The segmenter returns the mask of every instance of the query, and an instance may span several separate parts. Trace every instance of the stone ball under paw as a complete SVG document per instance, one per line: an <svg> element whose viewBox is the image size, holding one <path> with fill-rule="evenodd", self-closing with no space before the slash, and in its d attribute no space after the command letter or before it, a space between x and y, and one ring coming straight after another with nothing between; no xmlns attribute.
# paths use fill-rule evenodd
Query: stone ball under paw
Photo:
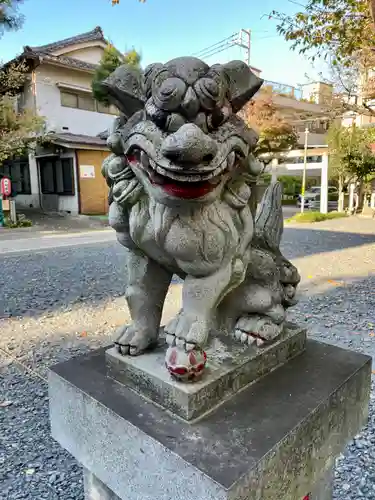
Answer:
<svg viewBox="0 0 375 500"><path fill-rule="evenodd" d="M174 346L167 349L165 360L165 364L167 369L173 378L181 382L193 382L202 376L206 364L207 358L206 354L203 350L196 348L188 352L176 346Z"/></svg>

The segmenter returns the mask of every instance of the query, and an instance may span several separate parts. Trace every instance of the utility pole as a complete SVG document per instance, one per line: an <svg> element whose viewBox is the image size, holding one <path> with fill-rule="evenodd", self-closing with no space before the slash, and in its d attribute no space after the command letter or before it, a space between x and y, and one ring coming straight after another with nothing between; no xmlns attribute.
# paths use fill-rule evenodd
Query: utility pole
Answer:
<svg viewBox="0 0 375 500"><path fill-rule="evenodd" d="M246 30L245 29L241 29L239 35L238 40L236 43L238 46L245 49L245 61L248 66L250 66L251 43L251 31L250 29Z"/></svg>
<svg viewBox="0 0 375 500"><path fill-rule="evenodd" d="M304 155L304 161L303 178L302 182L301 203L301 213L305 212L304 211L305 199L306 177L307 163L307 159L308 141L309 130L307 126L305 129L305 134Z"/></svg>

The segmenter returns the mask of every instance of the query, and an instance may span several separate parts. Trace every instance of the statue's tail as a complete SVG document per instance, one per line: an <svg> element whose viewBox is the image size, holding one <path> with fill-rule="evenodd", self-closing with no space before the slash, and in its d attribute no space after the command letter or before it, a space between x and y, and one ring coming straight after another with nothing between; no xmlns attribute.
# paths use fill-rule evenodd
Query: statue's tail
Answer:
<svg viewBox="0 0 375 500"><path fill-rule="evenodd" d="M282 185L278 181L269 185L264 194L257 208L255 219L255 238L259 244L263 247L278 253L283 231L282 192Z"/></svg>

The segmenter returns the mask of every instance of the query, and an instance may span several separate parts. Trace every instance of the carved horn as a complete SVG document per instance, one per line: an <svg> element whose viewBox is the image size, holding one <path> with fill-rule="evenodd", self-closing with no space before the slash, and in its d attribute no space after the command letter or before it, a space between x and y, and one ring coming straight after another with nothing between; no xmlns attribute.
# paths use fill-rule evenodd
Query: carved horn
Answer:
<svg viewBox="0 0 375 500"><path fill-rule="evenodd" d="M100 84L104 92L107 93L109 101L118 107L119 110L124 114L126 118L130 118L135 113L143 109L145 102L144 75L141 69L136 68L126 65L122 65L115 70L111 75Z"/></svg>
<svg viewBox="0 0 375 500"><path fill-rule="evenodd" d="M264 80L255 75L248 66L247 64L241 61L232 61L222 66L224 73L227 78L229 86L229 98L234 112L236 113L253 97L263 84Z"/></svg>

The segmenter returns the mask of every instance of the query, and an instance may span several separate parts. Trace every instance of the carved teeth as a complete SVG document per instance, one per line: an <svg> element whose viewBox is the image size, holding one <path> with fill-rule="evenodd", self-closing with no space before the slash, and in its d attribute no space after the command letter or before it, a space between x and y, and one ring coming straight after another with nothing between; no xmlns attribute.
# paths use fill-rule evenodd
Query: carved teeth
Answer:
<svg viewBox="0 0 375 500"><path fill-rule="evenodd" d="M251 335L248 335L248 344L250 345L254 345L252 344L256 343L256 338Z"/></svg>
<svg viewBox="0 0 375 500"><path fill-rule="evenodd" d="M241 338L241 343L246 343L248 339L248 335L246 333L242 333Z"/></svg>
<svg viewBox="0 0 375 500"><path fill-rule="evenodd" d="M233 166L235 161L235 153L233 152L231 152L228 156L227 161L228 167L230 170Z"/></svg>
<svg viewBox="0 0 375 500"><path fill-rule="evenodd" d="M145 152L141 151L141 162L142 166L146 169L148 169L150 165L150 161L148 156Z"/></svg>
<svg viewBox="0 0 375 500"><path fill-rule="evenodd" d="M257 347L262 347L265 343L265 341L259 338L256 339L257 345Z"/></svg>

